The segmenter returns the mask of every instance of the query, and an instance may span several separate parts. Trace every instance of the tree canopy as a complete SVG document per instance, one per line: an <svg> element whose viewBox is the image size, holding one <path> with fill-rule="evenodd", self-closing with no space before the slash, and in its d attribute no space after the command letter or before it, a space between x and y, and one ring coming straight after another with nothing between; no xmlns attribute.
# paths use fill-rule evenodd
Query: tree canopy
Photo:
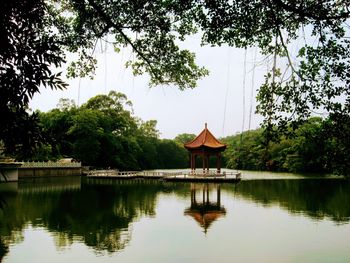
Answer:
<svg viewBox="0 0 350 263"><path fill-rule="evenodd" d="M144 121L133 115L132 110L132 104L124 94L112 91L107 95L97 95L78 108L74 102L61 98L58 107L48 112L37 112L43 141L37 142L36 148L26 155L22 154L15 156L18 160L38 160L43 161L65 157L71 157L82 162L83 165L107 168L116 168L122 170L156 169L163 168L186 168L188 164L188 155L182 144L174 140L160 139L155 120Z"/></svg>
<svg viewBox="0 0 350 263"><path fill-rule="evenodd" d="M222 139L229 146L224 155L226 162L228 168L248 170L265 170L295 172L320 174L327 173L340 174L350 176L350 171L349 166L350 144L348 139L342 139L338 137L339 133L337 130L340 128L338 122L333 122L330 118L324 119L317 117L313 117L301 125L296 129L293 137L287 136L281 136L280 140L272 142L267 150L263 145L264 137L264 132L262 128L251 131L247 131L242 134L227 137ZM344 134L349 134L349 129L348 122L343 122L341 128Z"/></svg>
<svg viewBox="0 0 350 263"><path fill-rule="evenodd" d="M28 114L27 110L29 101L35 93L39 92L40 86L48 86L54 89L61 89L67 86L60 80L60 73L53 73L51 67L60 67L64 61L64 55L63 50L56 37L50 29L49 16L46 10L46 6L44 2L40 0L27 1L15 0L13 1L3 1L1 10L0 21L0 110L1 119L0 141L3 141L4 145L9 152L15 152L19 146L24 151L33 144L33 141L37 140L41 137L37 134L37 128L35 124L37 120L37 116Z"/></svg>
<svg viewBox="0 0 350 263"><path fill-rule="evenodd" d="M180 88L194 87L197 79L207 74L205 69L197 67L194 62L194 55L188 51L179 49L178 43L195 32L202 36L202 45L218 45L227 44L234 47L245 48L255 46L272 61L269 73L265 75L266 80L259 90L258 98L259 104L257 111L265 117L265 124L270 127L274 122L284 127L288 121L306 120L313 112L318 110L334 114L350 114L349 100L349 54L350 46L347 20L350 14L348 1L263 0L263 1L228 0L214 1L175 0L169 1L127 1L107 2L99 0L66 0L59 6L71 14L65 19L68 30L66 36L77 50L93 47L96 40L111 34L114 38L113 43L117 50L124 46L130 46L136 54L136 60L128 62L135 74L149 73L151 77L150 84L174 84ZM293 58L291 52L291 44L297 40L300 44L297 56Z"/></svg>
<svg viewBox="0 0 350 263"><path fill-rule="evenodd" d="M0 83L1 87L0 108L2 119L2 127L0 137L9 151L15 151L18 146L27 147L40 138L23 138L22 134L36 135L35 129L36 115L28 115L27 108L29 99L43 86L56 89L66 87L56 70L64 61L66 52L79 53L79 59L71 64L67 74L72 77L83 77L93 72L95 60L92 55L98 39L111 42L117 51L124 47L131 47L136 57L126 65L132 68L134 74L148 73L150 77L150 85L173 85L181 89L195 87L198 79L208 74L207 70L195 63L195 54L179 47L179 43L191 34L199 34L202 38L202 45L228 45L240 48L256 47L272 62L269 71L265 77L265 83L259 88L257 112L265 118L264 125L267 129L267 137L272 138L271 132L277 127L297 124L308 119L315 111L329 114L331 122L349 121L350 107L350 62L350 45L348 20L350 15L349 1L273 0L248 1L244 0L221 0L217 1L201 0L138 1L68 0L33 1L5 0L0 21L0 32L2 43L0 50ZM337 129L336 137L344 144L346 130ZM299 42L297 57L293 57L291 50L294 42ZM34 129L26 134L20 131Z"/></svg>

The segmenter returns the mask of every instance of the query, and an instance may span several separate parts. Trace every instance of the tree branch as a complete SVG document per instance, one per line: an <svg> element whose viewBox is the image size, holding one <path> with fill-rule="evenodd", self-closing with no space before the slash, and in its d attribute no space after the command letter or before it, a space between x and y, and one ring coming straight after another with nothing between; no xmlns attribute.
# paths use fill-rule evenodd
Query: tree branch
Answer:
<svg viewBox="0 0 350 263"><path fill-rule="evenodd" d="M161 79L156 72L155 72L151 62L134 44L129 37L125 34L121 28L124 28L112 21L112 19L103 11L99 5L94 2L94 0L88 0L89 3L95 10L105 22L107 24L106 27L112 27L119 32L124 39L140 57L147 63L150 68L150 72L156 79L161 80Z"/></svg>
<svg viewBox="0 0 350 263"><path fill-rule="evenodd" d="M282 8L287 11L297 14L302 17L305 17L314 19L318 21L327 20L333 20L349 18L350 16L350 12L344 12L338 15L331 16L325 15L318 15L312 12L308 12L308 11L303 9L299 6L300 7L289 5L285 3L281 0L273 0L274 3L278 6Z"/></svg>
<svg viewBox="0 0 350 263"><path fill-rule="evenodd" d="M286 53L287 58L289 63L292 70L292 73L294 73L300 78L299 74L298 73L295 69L292 63L292 61L290 57L288 49L284 42L284 40L282 34L282 33L279 27L277 27L278 34L280 39L281 44Z"/></svg>
<svg viewBox="0 0 350 263"><path fill-rule="evenodd" d="M270 0L267 0L267 4L268 4L271 10L273 20L276 27L277 33L280 40L281 44L283 48L286 53L287 58L293 74L295 73L299 78L301 78L295 69L292 63L292 61L290 57L288 49L285 43L284 42L283 36L281 30L279 26L278 19L273 9L272 2L271 4ZM274 1L281 1L279 0L271 0ZM276 43L277 45L277 42Z"/></svg>

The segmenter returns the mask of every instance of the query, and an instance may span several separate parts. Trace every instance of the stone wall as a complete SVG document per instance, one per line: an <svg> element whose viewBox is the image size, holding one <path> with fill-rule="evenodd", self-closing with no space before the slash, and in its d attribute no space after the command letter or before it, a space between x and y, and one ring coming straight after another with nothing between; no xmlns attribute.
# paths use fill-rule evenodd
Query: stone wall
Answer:
<svg viewBox="0 0 350 263"><path fill-rule="evenodd" d="M62 176L66 176L81 175L81 167L71 167L73 168L65 167L31 167L33 168L25 167L20 167L18 170L18 178L37 177L43 177Z"/></svg>

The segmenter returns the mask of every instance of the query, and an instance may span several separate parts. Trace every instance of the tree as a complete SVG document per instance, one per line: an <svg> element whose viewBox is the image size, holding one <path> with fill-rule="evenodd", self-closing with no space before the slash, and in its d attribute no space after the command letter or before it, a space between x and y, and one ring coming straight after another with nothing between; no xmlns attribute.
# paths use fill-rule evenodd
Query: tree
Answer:
<svg viewBox="0 0 350 263"><path fill-rule="evenodd" d="M78 112L73 118L74 124L68 129L68 134L74 138L73 149L73 153L76 158L81 161L86 165L92 164L96 164L96 160L99 152L100 152L100 138L103 134L104 130L99 124L100 117L100 113L96 111L89 109L85 109Z"/></svg>
<svg viewBox="0 0 350 263"><path fill-rule="evenodd" d="M94 70L95 61L92 54L97 41L109 34L115 34L115 50L122 46L130 45L138 58L132 63L127 64L132 67L135 74L149 73L151 77L150 81L151 85L166 84L176 84L182 89L195 87L197 79L209 73L205 69L197 66L194 62L194 54L186 50L180 50L176 44L176 35L170 32L173 27L171 22L179 18L167 16L173 11L164 3L149 3L145 6L142 2L120 1L107 3L100 1L53 1L35 0L31 1L11 0L5 0L2 6L2 14L0 20L0 40L2 44L0 48L0 110L1 120L0 139L3 143L8 153L16 153L18 146L24 145L29 141L35 144L26 146L33 148L40 138L24 138L26 134L30 135L36 132L28 130L30 126L37 127L37 116L28 114L28 103L35 93L39 92L39 87L49 87L55 89L62 89L67 86L60 78L60 73L52 73L65 61L65 52L79 53L79 60L73 62L67 73L72 77L84 77Z"/></svg>
<svg viewBox="0 0 350 263"><path fill-rule="evenodd" d="M159 132L156 127L157 125L157 121L155 120L150 120L145 122L141 121L140 120L139 129L142 135L146 136L144 137L155 138L159 138Z"/></svg>
<svg viewBox="0 0 350 263"><path fill-rule="evenodd" d="M7 0L2 3L2 9L0 19L0 76L0 109L1 121L0 138L3 142L6 150L11 153L18 151L19 146L24 152L24 157L28 156L31 150L40 139L37 135L38 131L36 114L28 114L27 109L29 100L38 92L41 85L50 87L54 89L63 89L66 85L60 80L60 74L52 73L52 66L58 67L64 62L64 56L55 36L48 24L48 15L45 9L44 1L40 0L26 1L17 0L11 1Z"/></svg>
<svg viewBox="0 0 350 263"><path fill-rule="evenodd" d="M296 127L305 121L316 111L330 114L335 113L342 113L345 119L350 113L350 74L350 43L346 21L350 16L349 1L331 1L278 0L248 1L243 0L201 1L140 1L136 2L124 1L109 3L97 0L72 0L68 2L75 20L75 31L85 36L100 36L113 34L115 38L114 45L118 48L125 45L132 47L136 54L137 60L129 63L137 75L147 72L151 75L151 85L174 83L181 88L194 86L193 81L207 73L203 70L192 65L192 55L186 51L178 51L177 40L184 40L186 36L198 32L202 35L202 44L217 45L226 44L241 48L256 47L260 48L260 52L272 61L269 72L265 75L265 83L259 88L257 112L264 116L264 123L266 140L263 144L268 148L270 139L277 138L272 134L274 130L286 132L291 130L286 126ZM299 48L297 57L293 60L292 43L303 42ZM186 83L179 81L179 72L185 74L181 77ZM188 74L188 70L193 71L193 77ZM181 64L186 65L179 70ZM158 47L164 47L161 51Z"/></svg>
<svg viewBox="0 0 350 263"><path fill-rule="evenodd" d="M183 133L184 134L180 134L176 136L174 140L180 144L182 144L182 145L189 142L193 140L196 136L195 134L191 134Z"/></svg>
<svg viewBox="0 0 350 263"><path fill-rule="evenodd" d="M76 108L71 108L61 107L63 104L59 103L59 108L54 109L48 112L39 114L39 122L43 136L45 140L51 147L52 153L51 153L54 158L60 158L65 155L67 156L71 156L73 151L72 138L68 132L70 128L74 122L73 116L76 114L77 110Z"/></svg>
<svg viewBox="0 0 350 263"><path fill-rule="evenodd" d="M160 132L156 129L157 121L155 120L150 120L145 122L137 118L138 125L138 129L137 140L139 147L140 145L140 150L137 157L140 169L154 169L160 167L160 161L158 157L159 133Z"/></svg>
<svg viewBox="0 0 350 263"><path fill-rule="evenodd" d="M8 118L0 138L4 140L11 134L11 119L22 121L20 116L24 116L28 100L38 89L39 84L56 88L64 87L58 75L52 74L49 65L60 66L64 58L64 51L79 53L79 60L74 62L69 69L70 77L85 76L94 69L94 60L92 55L98 39L111 39L116 51L125 46L131 47L135 54L135 60L127 62L135 74L149 73L150 77L150 85L175 85L181 89L195 87L198 79L208 74L207 70L195 64L195 55L187 50L181 50L178 44L189 35L196 33L202 35L202 44L217 45L226 44L240 48L259 47L261 53L273 61L270 71L265 77L265 82L259 89L257 111L265 117L266 134L268 139L273 137L271 133L276 124L285 129L292 120L293 125L306 120L315 110L339 114L346 118L350 115L350 62L350 45L346 21L350 15L348 1L261 0L249 1L243 0L199 1L195 0L145 1L129 1L77 0L49 1L37 0L28 2L7 0L5 7L5 14L1 19L5 49L1 49L1 79L5 83L3 91L17 91L5 97L1 104L6 106L1 109ZM301 38L303 40L296 59L292 62L291 44ZM18 101L16 94L21 94Z"/></svg>
<svg viewBox="0 0 350 263"><path fill-rule="evenodd" d="M149 73L151 77L151 85L172 83L181 88L194 87L197 79L208 73L194 64L194 55L188 51L178 49L177 42L198 31L202 36L202 43L212 45L226 44L241 48L256 46L260 48L262 54L269 56L273 60L284 58L281 63L287 63L280 68L275 61L266 77L266 83L261 87L258 98L260 102L258 110L266 119L266 125L278 120L280 126L291 120L307 119L313 109L332 111L340 108L349 114L349 102L339 103L337 98L343 96L349 98L349 52L350 43L348 39L346 21L350 16L348 1L331 1L278 0L248 1L243 0L201 1L194 0L180 1L127 1L107 2L99 0L67 0L59 6L70 12L71 33L77 42L83 39L84 47L93 47L95 39L111 35L115 36L113 43L117 50L122 46L130 46L136 54L136 60L128 63L133 69L135 74ZM289 45L299 38L305 38L304 44L300 47L297 60L293 61Z"/></svg>
<svg viewBox="0 0 350 263"><path fill-rule="evenodd" d="M164 140L160 140L157 146L157 150L158 154L157 158L159 163L159 168L165 169L174 168L184 168L188 167L188 162L189 159L187 150L182 146L178 145L175 141L166 139L162 139Z"/></svg>
<svg viewBox="0 0 350 263"><path fill-rule="evenodd" d="M228 168L240 169L253 170L265 170L270 168L265 162L263 157L264 153L264 149L262 145L263 135L262 137L263 132L261 128L253 131L247 131L242 134L239 134L222 139L223 142L227 143L229 147L224 153L224 158L226 161ZM241 139L243 135L243 140Z"/></svg>
<svg viewBox="0 0 350 263"><path fill-rule="evenodd" d="M325 153L326 167L330 170L337 174L340 174L350 176L350 136L349 138L350 130L350 116L342 113L332 114L323 122L322 128L322 132L321 136L325 141Z"/></svg>
<svg viewBox="0 0 350 263"><path fill-rule="evenodd" d="M98 39L102 39L109 35L113 35L113 43L116 51L125 46L130 46L136 55L135 60L127 63L132 69L135 74L150 73L150 85L175 84L181 89L195 87L198 79L208 74L207 70L196 65L194 61L195 55L187 50L181 50L177 45L176 40L183 37L187 34L193 32L193 29L177 22L181 20L181 14L187 7L175 2L147 1L123 1L107 2L99 0L72 0L56 1L52 0L48 5L49 14L53 17L52 23L61 35L61 42L71 52L79 52L79 60L72 63L68 74L73 77L80 76L85 76L94 70L94 60L91 52L95 47Z"/></svg>

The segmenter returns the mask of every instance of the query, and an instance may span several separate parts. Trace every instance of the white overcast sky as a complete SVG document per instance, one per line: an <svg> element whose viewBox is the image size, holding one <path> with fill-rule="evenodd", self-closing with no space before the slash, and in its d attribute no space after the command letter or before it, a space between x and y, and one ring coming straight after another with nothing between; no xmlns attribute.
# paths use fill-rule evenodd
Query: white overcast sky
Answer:
<svg viewBox="0 0 350 263"><path fill-rule="evenodd" d="M226 46L219 47L199 46L199 37L195 36L180 45L196 53L196 60L198 65L206 67L210 71L210 75L198 81L198 87L192 90L181 91L173 86L161 86L152 88L148 88L148 75L133 77L130 69L124 69L125 62L133 56L130 49L123 49L120 53L115 53L112 46L108 46L105 52L105 44L98 43L95 53L98 63L95 78L91 80L87 78L68 80L69 87L63 91L51 90L42 88L40 94L36 94L31 102L30 107L34 110L38 109L45 112L56 107L60 98L67 98L72 99L79 105L83 104L90 98L98 94L105 94L112 90L124 93L133 104L134 114L145 121L153 119L158 121L157 127L160 132L162 138L173 138L180 133L192 133L197 134L204 128L204 124L208 122L208 127L216 137L232 135L242 130L243 120L243 112L245 115L244 130L248 130L249 118L251 121L251 129L258 128L262 118L254 113L256 104L256 91L263 81L263 77L267 69L267 65L263 63L257 66L262 59L261 55L257 54L256 60L254 59L256 51L253 47L247 50L246 59L244 49L237 49ZM254 110L250 119L249 113L251 104ZM245 107L243 107L243 90L245 90ZM246 72L245 85L243 84L244 68ZM253 99L251 103L251 92L253 86Z"/></svg>

